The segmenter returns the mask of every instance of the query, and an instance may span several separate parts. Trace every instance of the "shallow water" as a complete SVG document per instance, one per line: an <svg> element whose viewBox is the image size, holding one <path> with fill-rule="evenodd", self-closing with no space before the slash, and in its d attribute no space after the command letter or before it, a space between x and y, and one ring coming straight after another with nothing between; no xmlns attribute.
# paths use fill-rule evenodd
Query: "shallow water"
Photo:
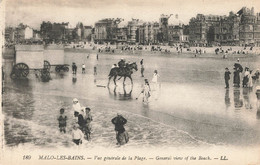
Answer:
<svg viewBox="0 0 260 165"><path fill-rule="evenodd" d="M3 112L5 116L5 138L6 146L15 146L22 144L29 146L36 146L56 148L63 146L68 147L72 146L70 133L73 121L72 98L78 98L82 106L90 106L93 116L93 128L92 141L83 144L89 147L103 146L114 148L116 142L114 128L110 120L118 113L122 113L128 121L126 128L130 136L130 141L126 146L139 147L180 147L187 146L191 147L217 145L259 145L260 123L257 113L257 102L254 87L252 91L246 88L236 88L224 89L224 67L232 69L235 58L224 60L220 58L198 58L163 55L131 55L110 55L101 54L98 61L95 54L91 54L89 59L86 53L80 53L66 52L65 57L65 63L70 64L75 61L78 66L78 74L74 76L70 73L55 73L53 68L51 74L52 80L48 82L42 82L36 79L34 75L30 74L27 80L15 81L6 76L3 98ZM109 71L112 65L118 62L122 57L129 61L135 61L139 65L139 60L144 59L145 77L151 80L155 68L160 73L159 86L155 92L153 87L152 95L148 104L141 103L143 98L135 99L140 93L144 79L140 75L140 69L133 74L134 85L131 92L131 82L126 79L125 94L121 78L116 89L111 80L110 88L97 87L96 85L106 86ZM59 134L57 118L61 107L65 108L65 113L69 118L67 126L68 134ZM239 58L242 65L251 68L259 67L259 57ZM4 64L7 76L12 62L7 60ZM81 66L84 62L86 66L86 74L81 74ZM93 75L93 66L97 66L97 76ZM232 87L232 75L230 85ZM256 81L255 85L260 83Z"/></svg>

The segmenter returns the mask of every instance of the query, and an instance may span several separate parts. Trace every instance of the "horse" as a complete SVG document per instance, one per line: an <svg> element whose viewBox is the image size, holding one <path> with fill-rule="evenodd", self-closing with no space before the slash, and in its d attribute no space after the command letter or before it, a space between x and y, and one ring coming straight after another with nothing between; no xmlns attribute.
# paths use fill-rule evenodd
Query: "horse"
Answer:
<svg viewBox="0 0 260 165"><path fill-rule="evenodd" d="M125 80L127 76L131 81L132 86L133 85L133 81L132 80L131 75L133 72L133 68L136 72L138 70L136 62L134 62L129 64L124 68L120 68L116 67L111 69L109 75L108 74L109 78L107 87L108 86L109 86L111 78L114 77L113 79L115 86L116 84L116 80L117 76L120 76L119 80L122 77L124 77L123 85L125 85Z"/></svg>

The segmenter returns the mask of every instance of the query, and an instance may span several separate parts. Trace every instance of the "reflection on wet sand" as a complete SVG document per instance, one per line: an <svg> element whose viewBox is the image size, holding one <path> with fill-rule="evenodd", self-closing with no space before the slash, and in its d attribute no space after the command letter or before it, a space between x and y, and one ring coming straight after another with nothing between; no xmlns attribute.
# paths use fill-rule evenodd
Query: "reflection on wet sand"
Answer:
<svg viewBox="0 0 260 165"><path fill-rule="evenodd" d="M227 110L230 106L231 105L229 93L229 89L226 89L225 96L225 102L226 108Z"/></svg>
<svg viewBox="0 0 260 165"><path fill-rule="evenodd" d="M260 89L258 86L256 90L257 104L257 110L256 115L257 119L260 119Z"/></svg>
<svg viewBox="0 0 260 165"><path fill-rule="evenodd" d="M256 115L258 120L259 118L260 120L260 109L258 109Z"/></svg>
<svg viewBox="0 0 260 165"><path fill-rule="evenodd" d="M243 101L240 97L240 88L234 88L233 95L234 93L234 105L235 109L241 109L239 108L243 107Z"/></svg>
<svg viewBox="0 0 260 165"><path fill-rule="evenodd" d="M127 92L126 85L123 85L123 92L122 92L118 89L118 92L117 90L118 86L114 86L114 88L112 92L111 91L109 86L108 85L109 96L114 99L123 100L132 100L132 93L133 87L131 84L130 90L131 91Z"/></svg>
<svg viewBox="0 0 260 165"><path fill-rule="evenodd" d="M247 109L252 109L253 108L250 100L250 92L253 90L249 88L243 88L243 95L245 107Z"/></svg>
<svg viewBox="0 0 260 165"><path fill-rule="evenodd" d="M73 75L72 80L72 81L74 85L77 81L77 79L76 75Z"/></svg>

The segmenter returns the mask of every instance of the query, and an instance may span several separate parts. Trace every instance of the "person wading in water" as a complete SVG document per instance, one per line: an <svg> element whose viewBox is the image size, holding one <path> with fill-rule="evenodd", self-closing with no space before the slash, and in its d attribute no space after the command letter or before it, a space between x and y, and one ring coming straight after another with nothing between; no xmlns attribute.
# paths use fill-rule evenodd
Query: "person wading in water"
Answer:
<svg viewBox="0 0 260 165"><path fill-rule="evenodd" d="M122 115L118 114L117 115L117 116L112 119L111 122L115 125L116 137L117 141L117 145L122 145L126 144L129 140L128 134L124 127L124 126L127 122L127 121Z"/></svg>

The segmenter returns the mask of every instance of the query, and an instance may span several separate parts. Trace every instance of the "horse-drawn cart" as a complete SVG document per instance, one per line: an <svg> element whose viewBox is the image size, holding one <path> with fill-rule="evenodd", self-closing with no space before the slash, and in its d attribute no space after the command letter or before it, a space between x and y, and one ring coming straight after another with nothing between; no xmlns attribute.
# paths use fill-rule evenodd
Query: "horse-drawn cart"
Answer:
<svg viewBox="0 0 260 165"><path fill-rule="evenodd" d="M69 64L61 64L51 65L49 61L45 60L44 61L44 67L49 69L52 67L50 66L55 66L55 71L58 72L62 71L67 72L69 71Z"/></svg>
<svg viewBox="0 0 260 165"><path fill-rule="evenodd" d="M29 66L27 64L23 63L18 63L14 65L11 72L11 78L16 79L26 78L28 75L30 70L33 70L35 75L37 76L35 77L39 77L39 72L40 74L40 78L41 76L42 80L46 80L45 81L50 79L50 73L48 68L45 68L43 65L43 68L29 68Z"/></svg>
<svg viewBox="0 0 260 165"><path fill-rule="evenodd" d="M26 78L29 75L30 71L34 71L35 77L40 78L44 81L48 81L51 79L50 74L50 72L51 66L55 66L55 70L56 72L60 72L62 70L66 72L70 71L69 70L68 64L61 64L59 63L64 63L64 51L62 47L58 47L54 45L49 46L45 47L41 45L17 45L15 48L15 55L14 64L11 73L11 78L16 79ZM57 65L51 65L49 61L53 63Z"/></svg>
<svg viewBox="0 0 260 165"><path fill-rule="evenodd" d="M42 45L16 45L15 48L15 53L14 64L10 75L12 79L21 79L25 78L29 75L30 71L34 71L34 73L36 77L40 77L43 81L49 81L50 79L50 73L49 69L45 67L43 63L44 59L44 55L43 53L44 49Z"/></svg>

